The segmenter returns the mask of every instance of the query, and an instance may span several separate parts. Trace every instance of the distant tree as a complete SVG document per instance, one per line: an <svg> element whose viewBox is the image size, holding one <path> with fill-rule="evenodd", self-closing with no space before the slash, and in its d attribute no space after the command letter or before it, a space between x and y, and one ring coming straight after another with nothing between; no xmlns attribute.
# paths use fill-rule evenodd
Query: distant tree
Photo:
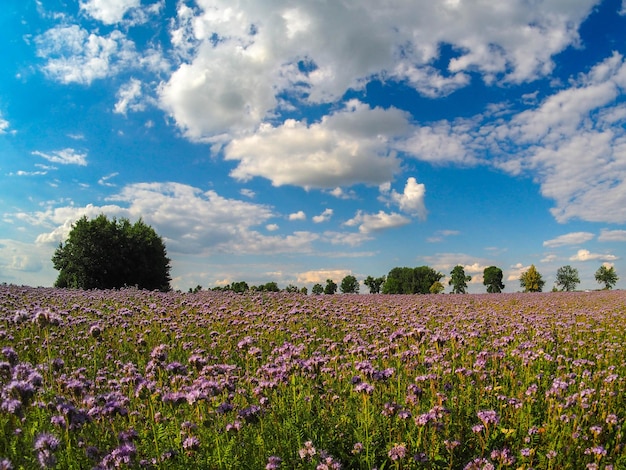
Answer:
<svg viewBox="0 0 626 470"><path fill-rule="evenodd" d="M131 224L128 219L110 220L103 214L90 221L85 216L74 223L65 243L61 243L54 253L52 260L54 268L60 272L54 286L84 289L108 289L135 286L142 289L170 291L170 261L166 254L165 246L160 236L140 219L135 224Z"/></svg>
<svg viewBox="0 0 626 470"><path fill-rule="evenodd" d="M240 282L235 282L231 283L230 289L234 292L237 293L244 293L248 291L249 289L247 282L243 281L238 281Z"/></svg>
<svg viewBox="0 0 626 470"><path fill-rule="evenodd" d="M194 288L189 288L189 293L195 293L193 294L200 292L202 290L202 286L200 285L198 285Z"/></svg>
<svg viewBox="0 0 626 470"><path fill-rule="evenodd" d="M431 294L438 294L442 293L445 289L444 285L441 282L437 281L430 287L430 289L429 290Z"/></svg>
<svg viewBox="0 0 626 470"><path fill-rule="evenodd" d="M387 276L382 288L384 294L426 294L430 293L430 289L433 284L440 281L444 275L427 266L415 267L417 268L401 267L397 267L392 269Z"/></svg>
<svg viewBox="0 0 626 470"><path fill-rule="evenodd" d="M525 292L542 292L543 286L545 285L545 281L542 278L541 274L538 272L533 263L528 270L523 273L520 277L520 284L524 291Z"/></svg>
<svg viewBox="0 0 626 470"><path fill-rule="evenodd" d="M292 293L297 293L298 291L298 290L297 286L290 284L285 288L285 292Z"/></svg>
<svg viewBox="0 0 626 470"><path fill-rule="evenodd" d="M596 271L595 276L596 281L601 284L605 284L604 290L609 290L613 288L619 279L613 266L608 267L608 266L603 264L600 268Z"/></svg>
<svg viewBox="0 0 626 470"><path fill-rule="evenodd" d="M386 277L384 276L375 278L371 276L367 276L367 277L364 281L364 285L370 289L370 294L376 294L380 293L381 286L384 284Z"/></svg>
<svg viewBox="0 0 626 470"><path fill-rule="evenodd" d="M337 291L338 286L337 285L332 279L327 279L326 281L326 285L324 289L324 294L329 295L335 294Z"/></svg>
<svg viewBox="0 0 626 470"><path fill-rule="evenodd" d="M556 285L561 287L561 291L573 291L580 282L578 271L577 269L570 266L570 265L560 267L557 271L556 278Z"/></svg>
<svg viewBox="0 0 626 470"><path fill-rule="evenodd" d="M352 275L346 275L342 280L340 284L340 289L343 294L357 294L359 291L359 283L356 277Z"/></svg>
<svg viewBox="0 0 626 470"><path fill-rule="evenodd" d="M301 288L300 291L301 294L306 295L308 294L308 290L306 286L305 286Z"/></svg>
<svg viewBox="0 0 626 470"><path fill-rule="evenodd" d="M501 269L495 266L490 266L485 268L483 272L483 283L487 288L487 293L499 293L503 290L505 286L502 282L503 277L503 273Z"/></svg>
<svg viewBox="0 0 626 470"><path fill-rule="evenodd" d="M467 286L467 282L471 282L471 276L465 274L463 266L457 265L452 269L451 273L451 277L449 281L449 285L453 286L452 292L456 294L462 294L466 293Z"/></svg>
<svg viewBox="0 0 626 470"><path fill-rule="evenodd" d="M280 292L280 289L275 281L272 281L267 283L262 286L262 290L266 292Z"/></svg>
<svg viewBox="0 0 626 470"><path fill-rule="evenodd" d="M320 295L324 293L324 288L321 284L317 283L312 287L312 294L316 295Z"/></svg>

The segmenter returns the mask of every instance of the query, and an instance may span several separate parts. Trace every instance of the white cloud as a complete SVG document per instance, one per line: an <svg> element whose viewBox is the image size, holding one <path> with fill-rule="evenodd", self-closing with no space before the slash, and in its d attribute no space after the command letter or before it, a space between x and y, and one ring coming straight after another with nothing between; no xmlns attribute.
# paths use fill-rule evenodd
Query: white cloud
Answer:
<svg viewBox="0 0 626 470"><path fill-rule="evenodd" d="M138 7L140 4L140 0L88 0L80 2L80 8L85 11L92 17L108 25L119 23L130 9Z"/></svg>
<svg viewBox="0 0 626 470"><path fill-rule="evenodd" d="M79 152L71 148L67 148L62 150L46 153L38 151L33 151L32 154L43 158L51 162L65 165L72 164L83 166L87 166L87 154Z"/></svg>
<svg viewBox="0 0 626 470"><path fill-rule="evenodd" d="M240 194L250 199L253 199L256 195L256 194L253 190L246 188L244 188L240 190Z"/></svg>
<svg viewBox="0 0 626 470"><path fill-rule="evenodd" d="M327 279L332 279L335 283L339 284L342 279L346 276L352 274L352 272L348 270L313 270L311 271L302 272L297 275L297 282L302 283L311 284L318 283L325 285Z"/></svg>
<svg viewBox="0 0 626 470"><path fill-rule="evenodd" d="M424 200L426 190L424 184L420 183L413 177L408 177L403 193L398 193L394 190L391 191L388 196L393 203L397 205L402 212L415 216L422 220L426 219L427 212Z"/></svg>
<svg viewBox="0 0 626 470"><path fill-rule="evenodd" d="M126 115L126 114L129 109L132 111L141 111L145 109L145 103L141 100L142 96L142 84L140 80L133 78L131 80L120 88L117 94L118 101L116 103L113 112Z"/></svg>
<svg viewBox="0 0 626 470"><path fill-rule="evenodd" d="M481 74L485 82L525 82L544 76L554 68L552 57L572 45L579 45L578 27L596 4L596 0L577 0L565 3L558 0L540 2L529 8L523 0L510 1L495 8L490 3L460 2L455 5L424 1L395 0L381 3L375 0L294 3L280 0L271 3L241 2L234 4L227 0L198 0L196 9L179 2L176 19L170 27L171 39L183 62L161 89L161 103L192 140L211 138L233 130L253 129L276 109L281 93L311 103L336 102L350 89L361 90L372 77L390 78L407 83L426 96L443 96L470 83L469 72ZM442 44L449 45L454 54L444 65L445 73L435 69L435 63L442 55Z"/></svg>
<svg viewBox="0 0 626 470"><path fill-rule="evenodd" d="M266 230L270 231L271 232L279 230L279 226L276 224L270 224L266 225Z"/></svg>
<svg viewBox="0 0 626 470"><path fill-rule="evenodd" d="M312 219L314 223L320 223L329 221L333 214L333 209L327 208L319 215L313 217Z"/></svg>
<svg viewBox="0 0 626 470"><path fill-rule="evenodd" d="M300 209L300 211L293 213L289 214L288 219L288 220L292 221L299 220L306 220L306 215L303 210L302 212Z"/></svg>
<svg viewBox="0 0 626 470"><path fill-rule="evenodd" d="M602 242L612 242L616 241L621 242L626 242L626 230L611 230L603 229L599 235L598 240Z"/></svg>
<svg viewBox="0 0 626 470"><path fill-rule="evenodd" d="M65 84L74 83L89 85L92 81L116 74L122 68L127 67L137 61L134 44L130 41L120 32L116 30L105 36L99 36L75 25L69 26L59 26L49 30L36 38L36 43L38 47L37 54L48 61L43 67L44 72L51 78Z"/></svg>
<svg viewBox="0 0 626 470"><path fill-rule="evenodd" d="M254 135L234 139L224 150L226 160L238 160L238 166L231 172L231 176L244 181L256 176L267 178L276 186L288 184L311 188L333 188L361 183L377 185L390 181L399 169L399 159L389 151L388 144L408 130L408 115L402 111L393 108L386 110L370 107L357 101L349 101L343 109L325 117L319 123L309 124L289 119L277 127L265 123Z"/></svg>
<svg viewBox="0 0 626 470"><path fill-rule="evenodd" d="M358 211L354 217L343 224L350 227L358 226L361 233L367 234L376 231L400 227L409 224L411 220L406 217L396 213L386 213L382 210L375 214L368 214L361 211Z"/></svg>
<svg viewBox="0 0 626 470"><path fill-rule="evenodd" d="M507 278L507 281L519 281L520 278L522 274L530 268L530 265L523 265L522 263L518 263L510 267Z"/></svg>
<svg viewBox="0 0 626 470"><path fill-rule="evenodd" d="M1 113L0 116L0 135L5 134L6 132L9 127L9 123L7 120L3 119Z"/></svg>
<svg viewBox="0 0 626 470"><path fill-rule="evenodd" d="M613 261L618 259L618 257L610 254L605 254L591 253L589 250L583 249L578 250L576 254L570 257L570 261L593 261L597 260L606 261Z"/></svg>
<svg viewBox="0 0 626 470"><path fill-rule="evenodd" d="M575 245L587 242L594 238L594 234L587 232L574 232L559 236L553 239L542 242L544 247L556 247L568 245Z"/></svg>
<svg viewBox="0 0 626 470"><path fill-rule="evenodd" d="M119 172L115 172L108 175L104 176L99 179L98 184L109 187L115 187L116 185L112 183L109 182L109 180L119 175Z"/></svg>

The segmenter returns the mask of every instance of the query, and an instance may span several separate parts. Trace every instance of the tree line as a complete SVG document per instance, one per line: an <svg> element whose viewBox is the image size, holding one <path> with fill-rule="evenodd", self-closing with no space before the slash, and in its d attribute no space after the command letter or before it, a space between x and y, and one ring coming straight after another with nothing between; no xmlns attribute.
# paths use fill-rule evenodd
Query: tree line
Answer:
<svg viewBox="0 0 626 470"><path fill-rule="evenodd" d="M141 289L171 291L170 263L163 240L154 230L140 219L132 225L127 218L109 220L104 214L90 220L85 216L74 223L65 243L60 243L52 259L54 268L60 272L54 287L88 289L110 289L135 286ZM445 275L428 266L413 267L395 267L385 276L378 277L368 276L362 281L371 294L440 294L446 289L441 281ZM359 282L354 275L347 275L337 284L333 279L327 279L325 285L317 282L312 288L312 294L334 295L338 290L344 294L359 294ZM568 265L558 268L554 290L573 291L580 282L578 270ZM251 287L244 281L238 281L221 287L215 287L211 289L242 293L250 291L259 292L277 292L281 290L275 281ZM541 292L546 284L542 276L533 264L519 278L521 288L526 292ZM488 293L500 293L504 288L502 270L496 266L489 266L483 270L483 283ZM448 282L452 293L464 294L472 277L465 273L463 266L457 265L451 270ZM613 288L619 279L613 267L603 265L595 272L595 279L607 289ZM290 283L283 291L308 294L307 287L298 288ZM198 292L203 288L199 285L188 292Z"/></svg>

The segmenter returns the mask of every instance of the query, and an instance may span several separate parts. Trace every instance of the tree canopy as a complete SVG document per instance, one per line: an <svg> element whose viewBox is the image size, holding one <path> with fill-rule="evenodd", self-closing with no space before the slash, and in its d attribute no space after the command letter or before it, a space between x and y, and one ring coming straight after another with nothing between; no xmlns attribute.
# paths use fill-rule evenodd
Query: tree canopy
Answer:
<svg viewBox="0 0 626 470"><path fill-rule="evenodd" d="M110 220L103 214L89 221L85 215L74 224L65 243L60 243L54 254L52 260L54 268L60 272L54 286L84 289L108 289L135 286L142 289L170 291L170 260L166 255L166 248L160 236L140 219L132 225L128 219Z"/></svg>
<svg viewBox="0 0 626 470"><path fill-rule="evenodd" d="M451 277L449 283L453 288L452 292L458 294L462 294L466 293L467 286L467 282L471 282L471 276L465 274L464 269L461 265L457 265L452 269L451 273Z"/></svg>
<svg viewBox="0 0 626 470"><path fill-rule="evenodd" d="M595 273L595 278L597 282L601 284L605 284L604 289L608 290L615 286L615 285L619 279L617 275L613 266L609 267L603 264Z"/></svg>
<svg viewBox="0 0 626 470"><path fill-rule="evenodd" d="M483 272L483 283L487 288L487 293L500 293L506 286L502 283L503 273L501 269L495 266L490 266L485 268Z"/></svg>
<svg viewBox="0 0 626 470"><path fill-rule="evenodd" d="M357 279L354 275L346 275L342 280L340 284L340 291L344 294L355 294L359 292L359 283Z"/></svg>
<svg viewBox="0 0 626 470"><path fill-rule="evenodd" d="M338 286L337 285L332 279L327 279L326 281L326 285L324 288L324 294L329 295L335 294L337 291Z"/></svg>
<svg viewBox="0 0 626 470"><path fill-rule="evenodd" d="M439 282L444 276L444 275L427 266L415 267L417 268L401 267L396 267L391 270L387 276L386 280L383 285L383 294L429 294L432 286L435 282Z"/></svg>
<svg viewBox="0 0 626 470"><path fill-rule="evenodd" d="M364 280L364 285L368 287L370 291L370 294L376 294L380 293L381 288L387 278L384 276L375 278L370 275Z"/></svg>
<svg viewBox="0 0 626 470"><path fill-rule="evenodd" d="M542 278L541 274L538 272L533 263L528 270L523 273L520 277L520 284L524 291L525 292L542 292L543 286L545 285L545 281Z"/></svg>
<svg viewBox="0 0 626 470"><path fill-rule="evenodd" d="M569 265L560 267L557 271L556 278L556 285L560 287L562 291L573 291L580 282L578 270Z"/></svg>

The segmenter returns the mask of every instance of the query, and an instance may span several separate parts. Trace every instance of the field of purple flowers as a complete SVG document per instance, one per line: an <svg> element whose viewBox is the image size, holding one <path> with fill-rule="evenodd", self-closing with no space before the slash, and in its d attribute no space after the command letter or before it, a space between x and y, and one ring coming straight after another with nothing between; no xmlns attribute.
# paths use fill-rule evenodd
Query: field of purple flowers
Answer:
<svg viewBox="0 0 626 470"><path fill-rule="evenodd" d="M88 292L9 286L0 286L0 469L60 468L65 469L153 468L260 469L626 469L626 292L400 296L364 295L305 296L300 294L160 293L133 290Z"/></svg>

